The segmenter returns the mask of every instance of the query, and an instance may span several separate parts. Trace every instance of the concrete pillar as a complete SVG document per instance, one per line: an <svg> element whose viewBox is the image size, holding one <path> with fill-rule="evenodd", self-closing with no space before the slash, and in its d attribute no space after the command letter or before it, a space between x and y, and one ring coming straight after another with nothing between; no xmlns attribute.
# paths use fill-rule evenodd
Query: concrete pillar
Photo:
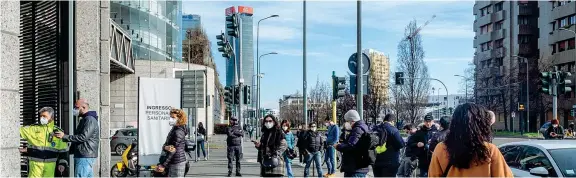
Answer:
<svg viewBox="0 0 576 178"><path fill-rule="evenodd" d="M96 165L94 166L95 176L109 176L110 162L109 130L110 116L110 108L109 104L110 86L109 35L109 1L76 1L75 8L75 37L76 78L76 84L77 90L80 94L79 97L87 99L90 104L90 110L97 111L99 115L100 133L100 149L99 158Z"/></svg>
<svg viewBox="0 0 576 178"><path fill-rule="evenodd" d="M0 1L0 65L0 93L0 123L2 138L0 141L0 155L2 155L2 159L0 159L0 177L20 177L20 155L18 150L20 138L18 133L20 117L19 79L19 64L20 60L19 55L19 42L20 10L20 5L19 1Z"/></svg>

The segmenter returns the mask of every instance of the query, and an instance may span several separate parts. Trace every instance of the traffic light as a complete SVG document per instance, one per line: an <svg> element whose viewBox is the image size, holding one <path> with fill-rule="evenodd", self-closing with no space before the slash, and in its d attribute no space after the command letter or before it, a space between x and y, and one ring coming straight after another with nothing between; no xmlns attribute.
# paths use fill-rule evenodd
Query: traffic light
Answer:
<svg viewBox="0 0 576 178"><path fill-rule="evenodd" d="M226 31L228 35L228 36L232 36L238 38L239 36L239 31L238 18L236 14L233 14L229 16L226 16Z"/></svg>
<svg viewBox="0 0 576 178"><path fill-rule="evenodd" d="M447 115L447 108L443 107L445 108L442 109L443 115Z"/></svg>
<svg viewBox="0 0 576 178"><path fill-rule="evenodd" d="M335 100L341 97L344 97L345 95L345 91L344 91L346 87L345 83L346 81L345 77L337 77L333 76L333 100Z"/></svg>
<svg viewBox="0 0 576 178"><path fill-rule="evenodd" d="M540 75L540 80L539 85L540 83L541 87L539 90L541 92L545 94L551 95L553 94L552 89L551 82L552 84L552 72L541 72Z"/></svg>
<svg viewBox="0 0 576 178"><path fill-rule="evenodd" d="M234 104L240 104L240 88L237 86L235 86L234 93Z"/></svg>
<svg viewBox="0 0 576 178"><path fill-rule="evenodd" d="M403 85L404 83L404 72L396 72L395 75L395 84L398 85Z"/></svg>
<svg viewBox="0 0 576 178"><path fill-rule="evenodd" d="M454 108L450 107L449 109L449 113L450 115L454 113L453 112Z"/></svg>
<svg viewBox="0 0 576 178"><path fill-rule="evenodd" d="M518 111L524 111L525 109L524 104L518 103Z"/></svg>
<svg viewBox="0 0 576 178"><path fill-rule="evenodd" d="M244 86L244 96L243 101L244 99L243 103L246 104L250 104L251 102L250 98L251 98L250 92L250 88L252 87L248 86Z"/></svg>
<svg viewBox="0 0 576 178"><path fill-rule="evenodd" d="M224 94L225 96L225 102L228 104L233 104L233 102L232 93L234 92L233 89L234 91L233 87L227 86L226 85Z"/></svg>
<svg viewBox="0 0 576 178"><path fill-rule="evenodd" d="M570 76L571 78L571 73L569 72L558 72L558 79L559 77L558 84L558 94L563 94L570 93L572 90L570 86L572 82L571 83Z"/></svg>
<svg viewBox="0 0 576 178"><path fill-rule="evenodd" d="M222 57L226 58L227 59L231 58L231 49L229 48L229 44L224 33L220 33L222 34L216 36L217 39L218 51L222 53Z"/></svg>

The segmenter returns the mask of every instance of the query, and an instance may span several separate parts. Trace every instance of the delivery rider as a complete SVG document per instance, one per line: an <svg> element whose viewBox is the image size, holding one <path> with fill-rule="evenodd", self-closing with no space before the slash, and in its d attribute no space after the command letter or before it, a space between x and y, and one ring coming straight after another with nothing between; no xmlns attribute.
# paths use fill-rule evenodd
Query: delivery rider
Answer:
<svg viewBox="0 0 576 178"><path fill-rule="evenodd" d="M54 177L55 171L57 170L62 173L64 171L68 164L66 160L68 151L68 144L60 139L54 136L54 132L58 131L62 132L63 130L54 125L54 109L50 107L45 107L39 110L40 120L39 124L22 127L20 129L20 136L28 142L27 148L20 149L20 152L27 152L29 161L28 166L28 173L29 177Z"/></svg>

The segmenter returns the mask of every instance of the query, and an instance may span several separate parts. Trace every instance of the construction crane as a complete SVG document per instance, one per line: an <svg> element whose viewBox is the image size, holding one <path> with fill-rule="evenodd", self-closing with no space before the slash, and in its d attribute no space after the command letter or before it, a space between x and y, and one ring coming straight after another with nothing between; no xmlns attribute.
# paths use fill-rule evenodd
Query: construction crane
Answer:
<svg viewBox="0 0 576 178"><path fill-rule="evenodd" d="M426 21L423 25L419 27L411 34L406 37L403 41L405 40L409 40L413 37L417 35L419 32L420 31L421 31L423 27L427 26L436 16L435 13L431 18L430 20Z"/></svg>

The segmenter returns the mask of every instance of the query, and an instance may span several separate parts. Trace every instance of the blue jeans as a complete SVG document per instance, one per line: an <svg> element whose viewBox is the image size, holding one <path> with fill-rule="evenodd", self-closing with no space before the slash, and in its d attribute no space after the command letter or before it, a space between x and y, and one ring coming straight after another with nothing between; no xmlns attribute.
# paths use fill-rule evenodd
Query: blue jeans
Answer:
<svg viewBox="0 0 576 178"><path fill-rule="evenodd" d="M204 141L200 141L197 143L198 147L196 150L197 150L197 157L200 157L200 151L202 151L204 158L206 158L205 143Z"/></svg>
<svg viewBox="0 0 576 178"><path fill-rule="evenodd" d="M344 175L344 177L362 178L365 178L367 173L351 172L345 172Z"/></svg>
<svg viewBox="0 0 576 178"><path fill-rule="evenodd" d="M286 176L290 178L293 178L293 172L291 166L292 162L291 158L290 160L286 154L283 155L286 168Z"/></svg>
<svg viewBox="0 0 576 178"><path fill-rule="evenodd" d="M314 161L315 167L317 171L318 174L316 175L320 178L324 177L323 176L322 166L321 159L322 156L320 151L316 151L318 152L310 153L307 155L306 156L306 163L304 173L304 177L308 177L309 173L310 164Z"/></svg>
<svg viewBox="0 0 576 178"><path fill-rule="evenodd" d="M96 158L74 158L75 165L74 170L75 177L94 177L94 173L93 166L95 162Z"/></svg>
<svg viewBox="0 0 576 178"><path fill-rule="evenodd" d="M327 165L328 173L329 174L334 174L335 172L335 148L333 146L329 146L326 150L325 155L325 161Z"/></svg>

